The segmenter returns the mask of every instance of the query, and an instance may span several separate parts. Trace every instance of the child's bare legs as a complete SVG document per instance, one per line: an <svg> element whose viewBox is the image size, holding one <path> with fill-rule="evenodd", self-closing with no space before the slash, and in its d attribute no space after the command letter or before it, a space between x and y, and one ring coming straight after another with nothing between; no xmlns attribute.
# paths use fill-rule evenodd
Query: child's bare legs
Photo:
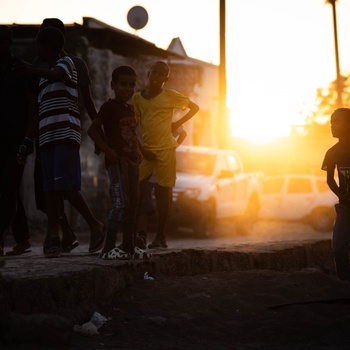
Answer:
<svg viewBox="0 0 350 350"><path fill-rule="evenodd" d="M90 239L90 243L89 252L95 252L102 248L104 242L105 232L105 228L104 224L97 219L93 214L81 193L78 191L68 191L64 193L64 198L68 200L71 204L83 217L86 221L89 226L91 234Z"/></svg>
<svg viewBox="0 0 350 350"><path fill-rule="evenodd" d="M157 204L159 216L159 220L157 232L157 237L162 238L160 239L165 239L165 234L164 234L167 222L170 215L172 199L172 188L170 187L166 187L158 185L157 184L156 190Z"/></svg>
<svg viewBox="0 0 350 350"><path fill-rule="evenodd" d="M138 230L138 232L145 232L147 231L148 219L148 214L144 213L140 213L139 215L137 228Z"/></svg>
<svg viewBox="0 0 350 350"><path fill-rule="evenodd" d="M86 221L90 228L91 229L97 226L102 226L103 224L99 221L98 220L91 211L89 207L81 193L78 191L72 191L68 192L64 192L64 198L68 200L71 204L83 217Z"/></svg>
<svg viewBox="0 0 350 350"><path fill-rule="evenodd" d="M347 205L339 204L339 203L335 205L336 211L336 218L333 230L332 246L333 250L336 269L337 274L340 280L350 281L350 263L349 258L350 226L350 210Z"/></svg>
<svg viewBox="0 0 350 350"><path fill-rule="evenodd" d="M46 257L50 258L59 257L61 254L61 246L59 234L59 227L60 207L61 193L59 192L51 191L45 193L46 207L46 211L47 215L48 223L47 235L44 244L44 253Z"/></svg>
<svg viewBox="0 0 350 350"><path fill-rule="evenodd" d="M138 223L136 231L137 233L135 240L135 245L142 249L146 249L146 244L148 225L149 217L155 213L155 207L153 203L153 192L158 184L148 181L145 187L145 193L144 191L142 202L140 202L139 207Z"/></svg>
<svg viewBox="0 0 350 350"><path fill-rule="evenodd" d="M161 247L165 248L167 247L165 239L165 231L167 222L170 215L172 199L172 187L165 187L158 184L156 187L156 193L158 213L158 218L159 216L158 222L157 233L154 242L149 245L149 248L154 248Z"/></svg>
<svg viewBox="0 0 350 350"><path fill-rule="evenodd" d="M46 205L46 210L47 214L48 224L47 238L58 237L59 237L59 228L60 206L60 202L61 196L60 192L56 192L52 191L51 192L47 192L45 193Z"/></svg>
<svg viewBox="0 0 350 350"><path fill-rule="evenodd" d="M79 243L76 235L72 229L68 220L66 213L65 214L64 202L63 198L61 198L60 203L60 225L62 233L62 252L67 253L71 252L72 250L78 246L79 246Z"/></svg>
<svg viewBox="0 0 350 350"><path fill-rule="evenodd" d="M106 253L110 251L114 248L115 248L115 244L117 236L118 231L119 232L121 224L119 221L112 220L108 220L107 229L106 239L104 245L103 250L102 248L102 253Z"/></svg>
<svg viewBox="0 0 350 350"><path fill-rule="evenodd" d="M146 244L146 238L147 218L145 214L144 213L143 207L147 188L151 175L146 178L140 181L139 184L139 191L140 195L139 200L139 204L137 210L137 217L135 230L135 234L138 232L143 231L145 236L141 238L143 239L145 246ZM135 237L135 241L137 244L138 240L138 236ZM142 247L143 250L146 247Z"/></svg>

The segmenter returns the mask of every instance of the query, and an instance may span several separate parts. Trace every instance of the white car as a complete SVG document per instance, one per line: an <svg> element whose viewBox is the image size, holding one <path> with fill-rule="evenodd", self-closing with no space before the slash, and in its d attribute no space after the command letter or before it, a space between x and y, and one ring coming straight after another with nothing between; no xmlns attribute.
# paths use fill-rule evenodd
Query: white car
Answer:
<svg viewBox="0 0 350 350"><path fill-rule="evenodd" d="M263 188L261 198L261 206L259 216L260 219L295 220L304 222L310 224L315 230L322 231L328 231L332 229L335 217L335 211L334 206L338 200L335 194L328 187L325 177L303 174L290 174L286 175L265 177L263 184Z"/></svg>
<svg viewBox="0 0 350 350"><path fill-rule="evenodd" d="M232 218L240 223L240 231L244 232L244 228L257 219L259 210L262 173L245 172L240 156L232 150L195 146L180 146L177 150L177 176L176 185L173 191L173 206L169 222L172 227L191 227L197 236L206 237L212 235L217 219Z"/></svg>

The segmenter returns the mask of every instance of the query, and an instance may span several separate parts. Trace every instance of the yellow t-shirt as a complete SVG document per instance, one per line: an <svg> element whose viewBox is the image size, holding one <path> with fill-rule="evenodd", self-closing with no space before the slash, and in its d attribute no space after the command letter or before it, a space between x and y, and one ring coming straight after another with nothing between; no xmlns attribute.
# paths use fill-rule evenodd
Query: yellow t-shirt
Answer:
<svg viewBox="0 0 350 350"><path fill-rule="evenodd" d="M155 97L150 99L146 99L142 97L141 92L136 93L133 99L133 103L136 119L142 130L143 145L146 149L155 150L160 150L176 148L177 144L173 136L171 128L173 117L173 113L174 109L186 109L189 103L189 98L174 90L168 89L164 89L161 93Z"/></svg>

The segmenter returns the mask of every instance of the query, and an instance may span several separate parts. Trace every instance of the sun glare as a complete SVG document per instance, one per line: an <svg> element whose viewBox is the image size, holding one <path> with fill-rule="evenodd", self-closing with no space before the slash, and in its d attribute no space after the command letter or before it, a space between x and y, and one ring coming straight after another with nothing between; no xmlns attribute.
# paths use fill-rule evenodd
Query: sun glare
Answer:
<svg viewBox="0 0 350 350"><path fill-rule="evenodd" d="M276 124L276 122L270 121L263 122L262 120L257 121L256 119L251 118L247 118L240 120L236 120L235 118L231 120L232 132L232 136L235 138L243 138L251 142L259 144L264 144L269 143L281 138L290 136L291 126L288 125Z"/></svg>
<svg viewBox="0 0 350 350"><path fill-rule="evenodd" d="M281 98L278 100L274 101L260 93L260 96L255 94L256 97L254 101L250 101L252 95L248 93L248 96L241 95L241 99L229 109L229 120L231 124L232 137L237 138L243 138L255 143L269 143L281 138L288 137L291 131L291 125L295 124L296 113L294 108L288 108L287 102ZM228 99L228 104L233 101Z"/></svg>

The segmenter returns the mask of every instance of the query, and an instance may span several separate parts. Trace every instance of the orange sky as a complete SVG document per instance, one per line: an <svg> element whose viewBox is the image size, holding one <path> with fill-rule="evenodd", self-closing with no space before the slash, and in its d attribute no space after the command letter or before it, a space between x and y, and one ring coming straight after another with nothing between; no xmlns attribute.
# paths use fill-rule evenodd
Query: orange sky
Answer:
<svg viewBox="0 0 350 350"><path fill-rule="evenodd" d="M227 103L232 112L232 121L236 136L256 138L263 133L267 137L275 137L285 135L290 124L299 124L303 122L306 113L312 106L315 89L335 79L334 47L333 36L332 8L322 0L226 0L227 46ZM180 37L189 56L217 64L219 63L219 0L140 0L136 2L129 0L61 0L59 6L53 6L53 1L43 0L0 0L1 9L0 16L0 23L40 23L44 17L58 17L66 23L76 22L81 23L83 16L93 17L124 30L136 33L128 24L126 18L129 9L138 4L148 9L149 21L146 27L138 31L137 35L155 43L158 47L167 48L173 37ZM339 48L341 70L350 72L350 0L337 1Z"/></svg>

